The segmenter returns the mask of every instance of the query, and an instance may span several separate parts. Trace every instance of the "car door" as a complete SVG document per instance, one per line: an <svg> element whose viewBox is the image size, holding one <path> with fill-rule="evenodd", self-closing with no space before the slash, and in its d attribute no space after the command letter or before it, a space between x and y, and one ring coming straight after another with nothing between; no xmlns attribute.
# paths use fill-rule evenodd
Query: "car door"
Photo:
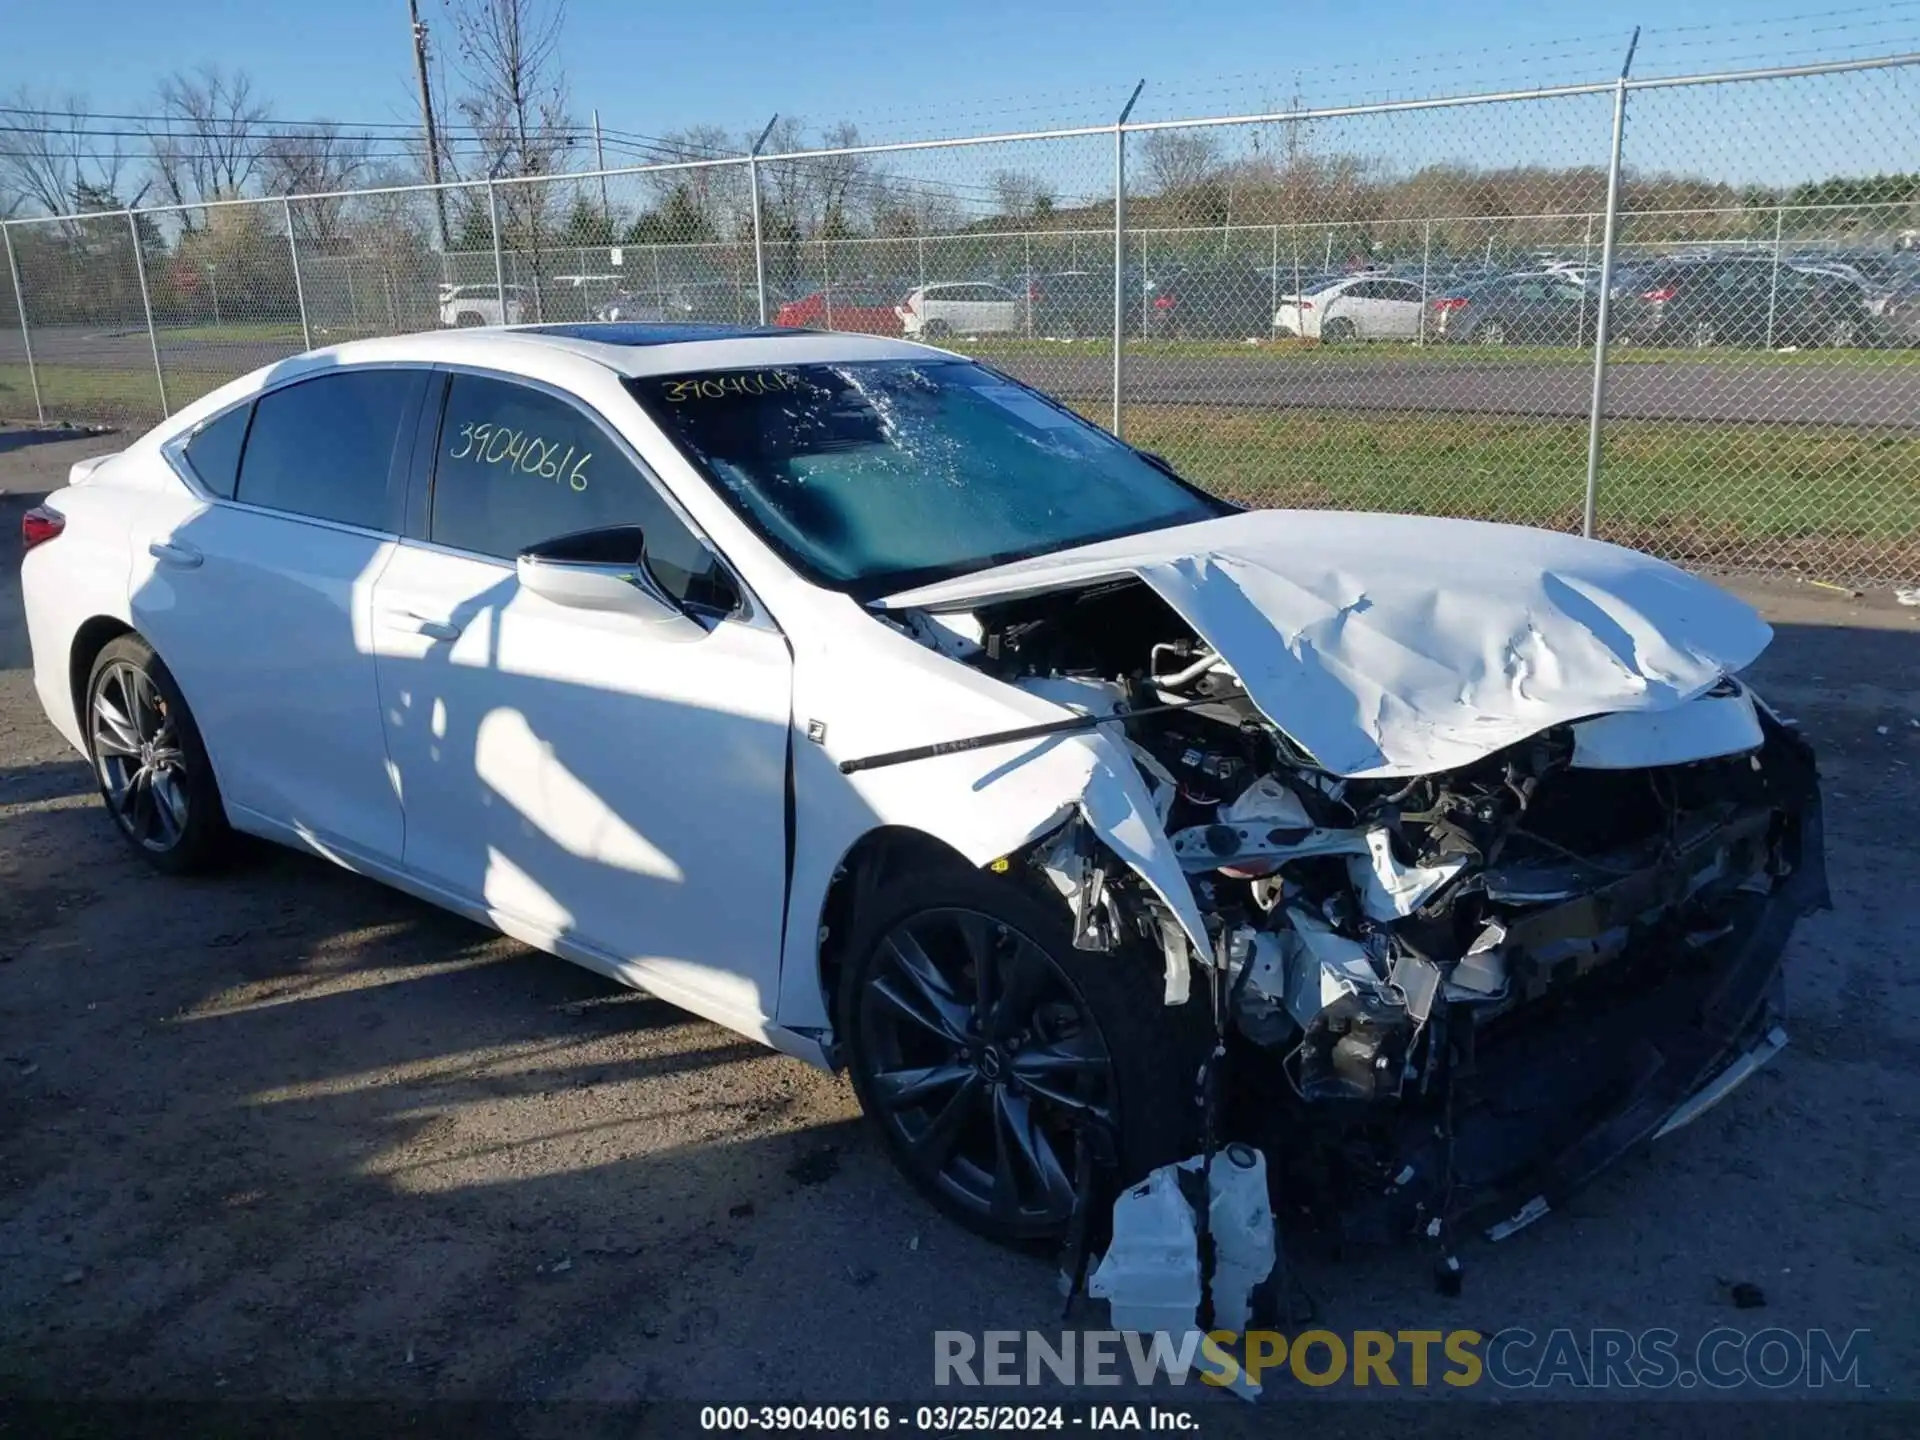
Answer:
<svg viewBox="0 0 1920 1440"><path fill-rule="evenodd" d="M217 417L168 458L188 469L208 498L172 522L135 531L131 603L134 623L164 658L192 705L230 813L242 826L321 848L397 861L402 843L401 808L389 778L369 632L373 584L395 548L405 470L428 371L356 366L289 383Z"/></svg>
<svg viewBox="0 0 1920 1440"><path fill-rule="evenodd" d="M1373 297L1370 305L1373 321L1370 338L1410 340L1418 335L1422 310L1421 291L1418 285L1401 280L1383 279L1371 282Z"/></svg>
<svg viewBox="0 0 1920 1440"><path fill-rule="evenodd" d="M784 636L741 595L724 563L681 517L631 451L599 418L570 397L515 379L462 371L446 376L443 416L416 469L415 518L375 591L372 626L388 752L405 803L407 871L534 942L587 949L606 967L685 1001L688 990L707 998L704 1012L749 1025L773 1010L786 873L785 817L791 666ZM660 587L700 621L671 627L635 614L572 608L523 589L516 580L515 554L555 536L633 525L645 530L647 563Z"/></svg>
<svg viewBox="0 0 1920 1440"><path fill-rule="evenodd" d="M977 309L976 329L981 333L1002 333L1014 331L1020 327L1020 305L1012 292L1000 286L988 284L973 286L976 296L975 304Z"/></svg>

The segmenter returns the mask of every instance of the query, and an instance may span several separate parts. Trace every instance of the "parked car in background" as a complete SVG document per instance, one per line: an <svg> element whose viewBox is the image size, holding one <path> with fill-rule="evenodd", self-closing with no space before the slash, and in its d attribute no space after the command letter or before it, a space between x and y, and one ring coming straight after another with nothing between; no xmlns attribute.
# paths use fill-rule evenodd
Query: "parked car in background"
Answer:
<svg viewBox="0 0 1920 1440"><path fill-rule="evenodd" d="M545 278L540 284L537 320L547 322L589 320L620 291L622 277L615 274L561 274Z"/></svg>
<svg viewBox="0 0 1920 1440"><path fill-rule="evenodd" d="M1812 273L1775 263L1771 257L1663 260L1629 272L1616 283L1614 335L1632 343L1708 347L1726 345L1817 346L1850 347L1868 342L1872 333L1865 297L1857 284L1832 274Z"/></svg>
<svg viewBox="0 0 1920 1440"><path fill-rule="evenodd" d="M1028 276L1026 296L1031 318L1031 334L1040 337L1069 340L1087 337L1110 337L1113 330L1114 283L1112 270L1079 269ZM1139 266L1126 267L1122 298L1124 334L1138 334L1141 328L1143 299L1148 289Z"/></svg>
<svg viewBox="0 0 1920 1440"><path fill-rule="evenodd" d="M443 326L465 328L493 325L518 324L534 318L530 295L524 286L507 285L504 307L499 286L492 284L442 285L439 306L440 322Z"/></svg>
<svg viewBox="0 0 1920 1440"><path fill-rule="evenodd" d="M1144 316L1145 333L1150 337L1236 339L1268 337L1272 332L1274 287L1271 277L1241 263L1221 261L1187 266L1150 282Z"/></svg>
<svg viewBox="0 0 1920 1440"><path fill-rule="evenodd" d="M1515 274L1462 287L1449 287L1428 301L1427 334L1435 340L1483 344L1577 345L1586 343L1594 334L1598 309L1596 292L1559 272Z"/></svg>
<svg viewBox="0 0 1920 1440"><path fill-rule="evenodd" d="M754 285L722 280L670 284L658 291L630 291L617 294L594 314L597 320L629 323L692 322L753 324L759 321L759 297Z"/></svg>
<svg viewBox="0 0 1920 1440"><path fill-rule="evenodd" d="M1887 297L1879 317L1880 333L1886 343L1902 347L1920 346L1920 274L1899 284Z"/></svg>
<svg viewBox="0 0 1920 1440"><path fill-rule="evenodd" d="M1001 285L982 282L956 282L920 286L907 295L896 311L906 336L936 340L946 336L1015 332L1025 327L1026 301Z"/></svg>
<svg viewBox="0 0 1920 1440"><path fill-rule="evenodd" d="M1275 332L1334 343L1362 340L1411 340L1419 335L1423 311L1421 286L1410 281L1388 277L1365 275L1338 279L1304 294L1284 294L1271 322Z"/></svg>
<svg viewBox="0 0 1920 1440"><path fill-rule="evenodd" d="M779 326L892 336L902 334L901 319L893 304L878 291L858 288L816 292L780 305L773 321Z"/></svg>

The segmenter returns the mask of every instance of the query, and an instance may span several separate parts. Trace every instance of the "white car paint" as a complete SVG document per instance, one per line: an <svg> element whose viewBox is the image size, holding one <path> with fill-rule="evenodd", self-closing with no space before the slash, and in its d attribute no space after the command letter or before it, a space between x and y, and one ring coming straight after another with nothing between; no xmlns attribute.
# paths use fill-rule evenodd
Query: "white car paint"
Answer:
<svg viewBox="0 0 1920 1440"><path fill-rule="evenodd" d="M1013 332L1024 325L1025 303L1011 291L985 281L926 285L911 291L896 311L906 336L953 334L964 335Z"/></svg>
<svg viewBox="0 0 1920 1440"><path fill-rule="evenodd" d="M441 287L439 310L441 324L450 327L467 327L516 325L531 317L528 298L523 286L507 285L504 309L499 287L489 283Z"/></svg>
<svg viewBox="0 0 1920 1440"><path fill-rule="evenodd" d="M1411 340L1418 335L1423 313L1422 292L1417 284L1386 275L1360 274L1343 278L1301 295L1282 295L1274 317L1275 330L1311 339L1324 339L1330 322L1338 320L1352 327L1352 338L1363 340Z"/></svg>
<svg viewBox="0 0 1920 1440"><path fill-rule="evenodd" d="M275 364L214 391L49 498L67 531L26 556L21 572L37 693L56 727L84 750L69 674L77 634L92 621L118 622L146 633L178 677L198 717L234 826L329 857L818 1064L829 1059L830 1007L818 969L819 926L835 872L860 840L889 825L924 831L980 866L1043 836L1075 811L1162 899L1193 947L1209 939L1147 784L1122 741L1098 731L843 775L839 761L1065 717L1075 709L969 668L875 611L799 575L723 500L624 391L622 377L724 367L923 357L941 352L877 337L798 333L630 347L525 331L467 330L359 342ZM1759 651L1768 632L1739 602L1654 560L1571 537L1452 521L1279 512L1225 518L991 570L885 602L960 610L988 599L1118 574L1139 573L1216 644L1274 721L1346 774L1443 769L1567 718L1674 707ZM639 615L564 609L516 584L514 568L406 539L204 498L172 467L162 448L239 401L287 381L357 365L464 366L548 385L585 405L658 479L674 509L734 570L748 608L695 637ZM168 546L199 551L200 565L169 560Z"/></svg>
<svg viewBox="0 0 1920 1440"><path fill-rule="evenodd" d="M86 749L67 674L76 635L88 620L108 618L149 634L191 698L234 825L369 874L819 1064L830 1015L817 968L818 926L835 869L855 843L882 824L913 825L981 865L1032 840L1078 807L1119 855L1137 863L1199 945L1206 933L1132 761L1100 735L843 777L838 760L1073 713L934 654L853 603L794 574L712 490L621 389L622 376L728 366L924 356L940 352L884 338L807 334L625 347L520 331L463 330L358 342L279 363L219 388L48 500L69 519L61 539L25 556L23 584L38 696L63 736ZM585 402L653 470L690 523L728 560L751 598L753 618L724 622L698 642L662 641L635 617L569 611L563 623L539 597L514 592L511 570L410 542L195 495L161 450L243 398L341 365L464 365L548 384ZM785 751L792 748L795 846L783 914ZM249 603L237 589L246 571L283 578L272 605ZM204 555L200 566L168 567L149 551L187 540ZM281 716L289 697L314 707L310 716ZM823 744L805 738L809 720L824 726ZM455 627L448 641L415 627Z"/></svg>
<svg viewBox="0 0 1920 1440"><path fill-rule="evenodd" d="M1665 710L1685 703L1760 654L1772 632L1745 602L1675 567L1645 555L1572 535L1463 520L1325 511L1253 511L1022 561L888 597L886 608L956 609L1127 574L1139 575L1219 651L1263 713L1328 770L1344 776L1415 775L1453 769L1558 724L1608 712Z"/></svg>

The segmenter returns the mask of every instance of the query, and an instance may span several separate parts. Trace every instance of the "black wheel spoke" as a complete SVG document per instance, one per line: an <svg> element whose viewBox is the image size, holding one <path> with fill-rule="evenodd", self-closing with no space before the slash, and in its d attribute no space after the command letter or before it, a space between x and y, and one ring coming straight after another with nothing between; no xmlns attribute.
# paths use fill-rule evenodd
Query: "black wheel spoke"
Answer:
<svg viewBox="0 0 1920 1440"><path fill-rule="evenodd" d="M936 1170L943 1168L953 1153L961 1132L977 1108L985 1083L976 1075L970 1073L923 1129L910 1138L910 1143L922 1161Z"/></svg>
<svg viewBox="0 0 1920 1440"><path fill-rule="evenodd" d="M956 1062L931 1066L876 1072L873 1077L874 1088L882 1103L890 1109L912 1108L929 1104L946 1091L967 1081L975 1074L970 1067Z"/></svg>
<svg viewBox="0 0 1920 1440"><path fill-rule="evenodd" d="M1104 1106L1087 1096L1088 1082L1103 1077L1108 1065L1107 1057L1083 1037L1024 1049L1014 1056L1011 1065L1012 1071L1029 1092L1052 1104L1076 1111L1105 1114Z"/></svg>
<svg viewBox="0 0 1920 1440"><path fill-rule="evenodd" d="M874 990L916 1025L955 1047L965 1042L968 1007L917 939L902 927L886 938L887 957L892 963L889 973L874 983Z"/></svg>
<svg viewBox="0 0 1920 1440"><path fill-rule="evenodd" d="M1026 1025L1048 979L1050 964L1042 953L1029 940L1019 939L1000 963L1000 992L991 1010L982 1016L983 1031L995 1038L1002 1038L1016 1033Z"/></svg>
<svg viewBox="0 0 1920 1440"><path fill-rule="evenodd" d="M871 1114L892 1132L906 1168L991 1231L1026 1236L1049 1233L1065 1223L1074 1203L1071 1141L1079 1126L1090 1119L1112 1127L1117 1107L1112 1062L1087 1004L1051 951L995 915L992 907L954 906L919 909L901 920L876 943L856 1017L863 1098Z"/></svg>
<svg viewBox="0 0 1920 1440"><path fill-rule="evenodd" d="M1010 1153L1019 1169L1036 1183L1047 1211L1072 1208L1073 1186L1048 1136L1039 1125L1033 1107L1026 1097L1003 1090L998 1092L999 1116L1008 1139Z"/></svg>

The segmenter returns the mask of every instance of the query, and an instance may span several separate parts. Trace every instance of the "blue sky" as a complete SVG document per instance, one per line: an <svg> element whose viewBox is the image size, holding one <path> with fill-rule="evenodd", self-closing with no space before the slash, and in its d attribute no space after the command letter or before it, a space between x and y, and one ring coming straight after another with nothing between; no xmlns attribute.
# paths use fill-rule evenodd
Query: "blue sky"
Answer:
<svg viewBox="0 0 1920 1440"><path fill-rule="evenodd" d="M606 126L648 136L706 120L743 130L777 109L817 123L852 116L872 138L968 132L1109 119L1134 78L1149 79L1139 114L1147 118L1284 105L1296 94L1310 104L1606 77L1634 20L1630 8L1541 4L1536 0L1290 0L1045 0L933 3L911 0L847 8L748 0L639 5L630 0L571 0L563 45L572 98L581 119L597 105ZM249 70L282 118L409 122L415 118L405 0L331 0L319 5L226 0L89 0L79 8L36 0L6 0L0 91L25 83L43 94L84 93L96 110L147 111L160 72L207 62ZM1665 0L1646 8L1641 70L1653 74L1920 48L1920 2L1903 0L1871 6L1839 0ZM422 0L423 19L451 41L443 0Z"/></svg>

